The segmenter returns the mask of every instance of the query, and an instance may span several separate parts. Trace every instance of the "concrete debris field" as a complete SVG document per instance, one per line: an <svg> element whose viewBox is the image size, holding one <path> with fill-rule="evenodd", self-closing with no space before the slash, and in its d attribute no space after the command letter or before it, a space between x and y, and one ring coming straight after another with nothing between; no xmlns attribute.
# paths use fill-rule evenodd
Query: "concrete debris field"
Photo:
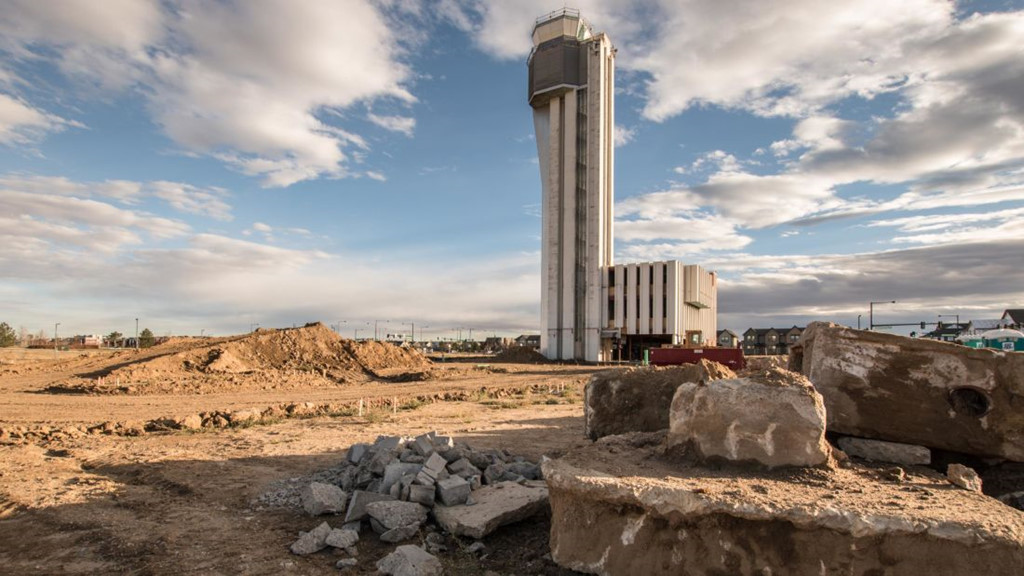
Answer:
<svg viewBox="0 0 1024 576"><path fill-rule="evenodd" d="M784 370L775 359L752 358L740 373L707 361L690 366L613 368L542 363L521 350L490 357L432 359L390 344L349 342L317 324L223 339L179 339L148 350L0 358L0 564L19 573L463 574L1024 574L1024 470L1017 415L1020 354L977 351L824 325L810 325Z"/></svg>

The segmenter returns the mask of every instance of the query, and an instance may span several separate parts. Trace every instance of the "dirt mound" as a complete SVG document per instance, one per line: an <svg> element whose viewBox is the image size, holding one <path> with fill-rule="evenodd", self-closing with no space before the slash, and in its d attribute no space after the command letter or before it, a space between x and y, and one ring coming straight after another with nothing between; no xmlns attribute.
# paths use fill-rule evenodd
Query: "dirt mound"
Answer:
<svg viewBox="0 0 1024 576"><path fill-rule="evenodd" d="M727 379L736 377L736 375L729 367L714 361L704 360L700 360L697 364L708 373L708 380Z"/></svg>
<svg viewBox="0 0 1024 576"><path fill-rule="evenodd" d="M342 343L349 355L367 370L376 374L394 371L414 371L423 369L429 366L430 362L417 350L393 345L389 343L371 341L359 342L347 340Z"/></svg>
<svg viewBox="0 0 1024 576"><path fill-rule="evenodd" d="M494 357L494 362L517 363L544 363L549 360L539 352L532 348L523 346L515 346L507 349Z"/></svg>
<svg viewBox="0 0 1024 576"><path fill-rule="evenodd" d="M745 356L746 366L744 372L758 372L774 368L782 368L784 369L788 367L788 355L755 355L755 356Z"/></svg>
<svg viewBox="0 0 1024 576"><path fill-rule="evenodd" d="M127 363L107 372L87 375L83 382L67 383L61 391L87 393L206 393L249 388L268 389L301 386L330 386L353 381L364 381L369 377L388 378L405 373L423 373L431 364L417 350L401 348L388 343L344 340L319 322L300 328L257 331L243 336L213 341L198 341L182 350L182 341L155 346L146 358Z"/></svg>

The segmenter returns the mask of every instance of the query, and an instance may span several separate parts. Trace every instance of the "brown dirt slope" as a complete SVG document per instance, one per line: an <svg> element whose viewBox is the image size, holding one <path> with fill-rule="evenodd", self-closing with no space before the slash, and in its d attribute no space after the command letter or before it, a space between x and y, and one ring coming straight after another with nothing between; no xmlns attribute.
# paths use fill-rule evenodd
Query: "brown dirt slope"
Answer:
<svg viewBox="0 0 1024 576"><path fill-rule="evenodd" d="M213 391L205 388L229 389L249 384L276 387L286 380L318 380L322 386L424 370L429 367L429 361L417 351L379 342L357 342L343 339L319 322L299 328L260 330L243 336L213 341L197 341L192 345L184 345L180 342L169 342L153 348L142 358L127 357L125 362L100 372L81 375L85 382L68 382L63 391L98 393L205 393ZM303 385L316 385L314 381Z"/></svg>
<svg viewBox="0 0 1024 576"><path fill-rule="evenodd" d="M550 362L547 358L537 351L532 348L523 346L513 346L495 356L493 360L497 362L514 363L541 363Z"/></svg>

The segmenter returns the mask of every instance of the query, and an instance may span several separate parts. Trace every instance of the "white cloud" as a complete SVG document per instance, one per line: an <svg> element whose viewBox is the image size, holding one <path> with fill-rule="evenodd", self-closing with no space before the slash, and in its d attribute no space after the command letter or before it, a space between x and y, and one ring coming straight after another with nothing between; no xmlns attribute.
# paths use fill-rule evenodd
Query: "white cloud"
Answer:
<svg viewBox="0 0 1024 576"><path fill-rule="evenodd" d="M347 146L366 148L365 139L325 121L331 112L383 98L408 103L416 101L405 86L412 73L401 59L402 41L372 2L365 0L334 2L268 0L213 3L185 0L171 2L115 0L108 2L67 1L56 11L42 3L18 0L0 16L0 49L20 60L55 58L62 70L73 76L95 81L105 90L135 85L147 96L154 119L174 142L189 152L207 154L244 173L262 178L266 186L286 186L306 179L349 176ZM27 116L25 110L17 111L33 125L50 132L61 124L54 116ZM406 133L411 133L408 120L395 125ZM0 115L0 130L7 122Z"/></svg>
<svg viewBox="0 0 1024 576"><path fill-rule="evenodd" d="M416 118L399 116L383 116L372 113L369 113L367 118L373 123L387 130L401 133L408 137L412 137L416 124Z"/></svg>
<svg viewBox="0 0 1024 576"><path fill-rule="evenodd" d="M128 244L141 244L140 232L154 240L162 240L182 237L190 231L189 226L182 222L145 213L121 208L97 200L0 188L0 243L6 246L26 245L25 238L31 238L31 243L40 249L34 257L46 260L48 251L58 252L68 249L113 252ZM25 264L16 254L10 254L4 268L10 277L17 277L16 271Z"/></svg>
<svg viewBox="0 0 1024 576"><path fill-rule="evenodd" d="M741 164L736 157L721 150L714 150L701 156L691 164L690 171L700 170L715 169L721 172L738 172L741 168Z"/></svg>
<svg viewBox="0 0 1024 576"><path fill-rule="evenodd" d="M614 146L619 147L624 146L633 141L636 136L636 130L632 128L628 128L617 124L614 129Z"/></svg>
<svg viewBox="0 0 1024 576"><path fill-rule="evenodd" d="M84 128L82 124L59 117L36 108L20 99L0 93L0 144L7 145L29 145L35 143L48 133L60 132L70 126Z"/></svg>
<svg viewBox="0 0 1024 576"><path fill-rule="evenodd" d="M883 0L852 0L839 6L806 0L777 4L755 1L725 4L701 1L665 1L657 3L658 22L655 40L624 51L624 65L650 74L644 115L653 120L663 120L701 102L768 115L803 116L827 104L855 94L866 97L893 90L908 70L904 68L904 44L939 33L951 20L952 4L943 0L916 0L894 3Z"/></svg>
<svg viewBox="0 0 1024 576"><path fill-rule="evenodd" d="M219 188L201 189L187 184L163 181L156 181L148 185L154 196L163 200L179 211L206 216L218 220L229 221L233 219L230 206L222 199L227 195L227 191Z"/></svg>

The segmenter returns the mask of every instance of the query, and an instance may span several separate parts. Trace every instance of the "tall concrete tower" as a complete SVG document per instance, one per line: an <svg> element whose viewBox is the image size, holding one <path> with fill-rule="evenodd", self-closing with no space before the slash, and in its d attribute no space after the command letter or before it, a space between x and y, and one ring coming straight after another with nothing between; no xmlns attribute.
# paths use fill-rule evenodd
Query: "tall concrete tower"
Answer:
<svg viewBox="0 0 1024 576"><path fill-rule="evenodd" d="M593 32L576 10L562 9L538 19L533 31L533 50L529 58L529 102L533 110L542 185L542 287L541 352L550 359L600 361L611 360L611 340L601 334L610 327L605 270L613 264L614 48L605 34Z"/></svg>

